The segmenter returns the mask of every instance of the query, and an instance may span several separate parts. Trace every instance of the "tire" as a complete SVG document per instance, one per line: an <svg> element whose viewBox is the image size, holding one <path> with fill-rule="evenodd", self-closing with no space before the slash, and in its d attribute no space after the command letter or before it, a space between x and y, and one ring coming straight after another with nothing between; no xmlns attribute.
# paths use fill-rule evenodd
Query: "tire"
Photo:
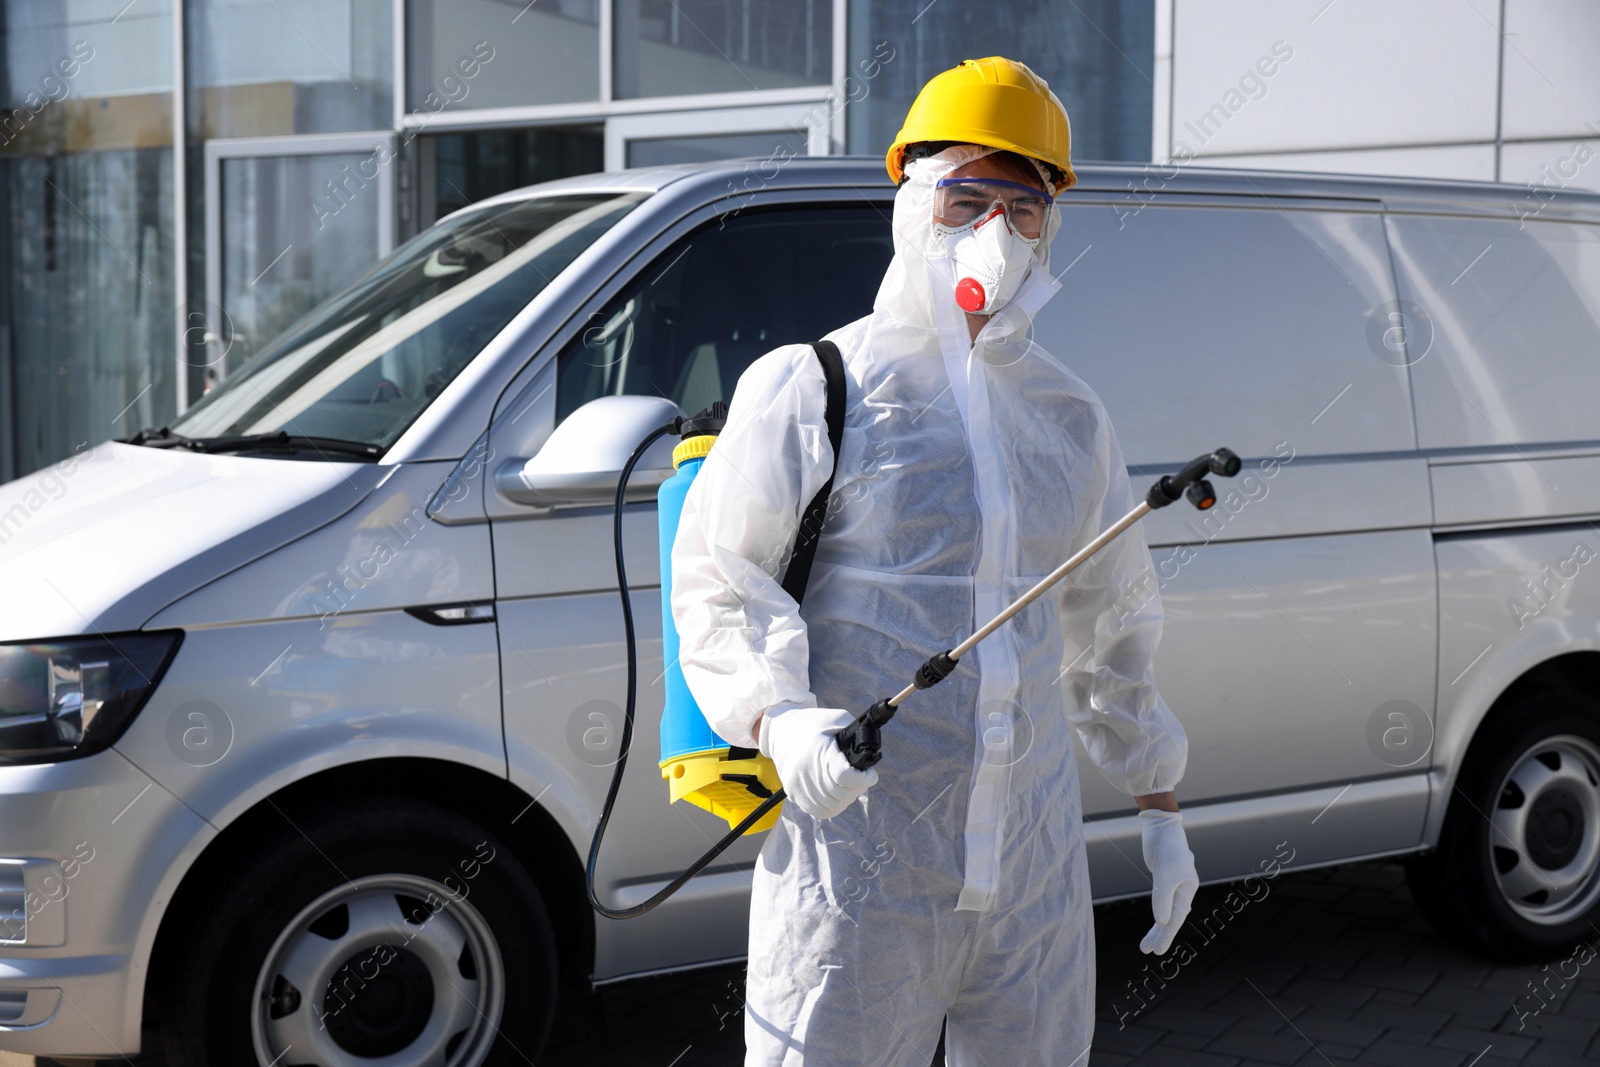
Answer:
<svg viewBox="0 0 1600 1067"><path fill-rule="evenodd" d="M1437 851L1408 862L1407 870L1414 897L1434 927L1463 946L1507 962L1540 962L1564 955L1600 925L1600 703L1572 689L1549 689L1525 695L1480 729L1469 750L1452 793Z"/></svg>
<svg viewBox="0 0 1600 1067"><path fill-rule="evenodd" d="M408 800L374 798L328 804L327 810L289 816L294 825L233 855L209 898L215 902L183 937L161 999L161 1029L170 1067L217 1067L376 1064L386 1067L496 1067L535 1061L550 1030L556 995L555 940L538 889L509 849L469 819L432 805Z"/></svg>

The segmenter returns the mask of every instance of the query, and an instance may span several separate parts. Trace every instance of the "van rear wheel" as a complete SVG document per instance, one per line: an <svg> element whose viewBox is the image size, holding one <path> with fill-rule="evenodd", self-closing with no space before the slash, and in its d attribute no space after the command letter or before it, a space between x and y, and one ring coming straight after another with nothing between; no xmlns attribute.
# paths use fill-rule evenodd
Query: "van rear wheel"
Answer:
<svg viewBox="0 0 1600 1067"><path fill-rule="evenodd" d="M539 892L510 850L474 823L440 807L404 800L341 803L310 816L293 815L296 826L253 848L226 872L213 908L200 920L171 973L162 1003L163 1040L173 1067L221 1064L336 1067L375 1061L390 1067L484 1067L533 1061L549 1032L555 997L555 943Z"/></svg>
<svg viewBox="0 0 1600 1067"><path fill-rule="evenodd" d="M1600 923L1600 702L1574 690L1555 689L1529 694L1485 726L1468 753L1449 804L1438 850L1407 865L1415 899L1436 928L1463 945L1510 962L1546 961L1568 952Z"/></svg>

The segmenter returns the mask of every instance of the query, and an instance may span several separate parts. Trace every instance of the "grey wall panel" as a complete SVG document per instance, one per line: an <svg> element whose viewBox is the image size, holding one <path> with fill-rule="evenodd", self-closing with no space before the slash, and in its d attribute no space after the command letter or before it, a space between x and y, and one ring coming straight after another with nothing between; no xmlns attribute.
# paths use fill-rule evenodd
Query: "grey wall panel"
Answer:
<svg viewBox="0 0 1600 1067"><path fill-rule="evenodd" d="M1502 128L1504 138L1593 136L1600 117L1600 65L1595 62L1594 50L1600 42L1600 6L1588 0L1506 0Z"/></svg>
<svg viewBox="0 0 1600 1067"><path fill-rule="evenodd" d="M1173 139L1202 154L1494 140L1498 46L1496 6L1427 0L1396 4L1375 0L1177 0L1174 16ZM1293 52L1256 91L1240 82L1279 40ZM1202 129L1199 138L1186 129L1186 122Z"/></svg>
<svg viewBox="0 0 1600 1067"><path fill-rule="evenodd" d="M1359 148L1319 151L1275 153L1271 152L1211 157L1206 158L1206 166L1249 168L1479 181L1493 181L1495 176L1495 149L1492 143L1369 149Z"/></svg>
<svg viewBox="0 0 1600 1067"><path fill-rule="evenodd" d="M1600 136L1600 123L1592 130L1585 131L1585 137L1506 144L1502 147L1499 181L1521 186L1513 191L1512 204L1519 217L1527 212L1536 211L1551 197L1554 190L1567 189L1593 191L1600 190ZM1591 109L1600 121L1600 102Z"/></svg>

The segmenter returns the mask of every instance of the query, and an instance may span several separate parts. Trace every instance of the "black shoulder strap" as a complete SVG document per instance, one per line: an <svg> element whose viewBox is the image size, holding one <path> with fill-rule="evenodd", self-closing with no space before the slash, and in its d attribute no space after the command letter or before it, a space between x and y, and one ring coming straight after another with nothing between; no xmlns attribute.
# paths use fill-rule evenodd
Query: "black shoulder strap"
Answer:
<svg viewBox="0 0 1600 1067"><path fill-rule="evenodd" d="M845 379L842 357L836 345L825 340L813 342L812 346L823 369L826 387L825 415L829 440L832 447L834 467L828 479L810 502L803 513L793 553L781 585L798 604L802 602L826 514L841 449L845 409Z"/></svg>

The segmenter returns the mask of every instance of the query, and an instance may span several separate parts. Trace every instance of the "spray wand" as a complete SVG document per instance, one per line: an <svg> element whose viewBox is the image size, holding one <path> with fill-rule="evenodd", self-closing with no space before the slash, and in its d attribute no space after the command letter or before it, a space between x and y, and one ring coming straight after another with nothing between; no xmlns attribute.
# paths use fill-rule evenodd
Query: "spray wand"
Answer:
<svg viewBox="0 0 1600 1067"><path fill-rule="evenodd" d="M930 688L952 673L960 659L971 649L1152 510L1162 508L1186 496L1199 511L1213 507L1217 496L1206 475L1235 476L1243 466L1239 456L1225 447L1191 460L1174 475L1165 475L1153 483L1144 500L954 648L932 656L918 668L912 682L892 696L876 702L836 735L838 744L853 767L866 770L882 760L881 727L893 718L898 706L917 690ZM699 873L787 797L782 787L768 797L681 874L647 900L626 909L611 909L599 900L595 890L595 870L601 842L620 785L631 739L634 716L635 670L632 617L621 550L621 513L629 473L657 437L677 430L682 420L675 420L650 434L639 446L622 469L617 492L615 530L618 574L628 639L629 685L620 756L590 851L587 872L588 897L596 911L612 919L627 919L648 913Z"/></svg>
<svg viewBox="0 0 1600 1067"><path fill-rule="evenodd" d="M876 702L837 735L838 743L854 768L867 770L882 759L881 727L893 718L898 705L917 690L929 688L947 677L966 653L1150 511L1168 505L1185 495L1198 510L1207 510L1215 504L1216 494L1205 473L1231 477L1239 472L1242 460L1230 450L1222 448L1188 462L1176 475L1163 476L1150 487L1147 498L953 649L934 655L918 668L912 682L893 696Z"/></svg>

